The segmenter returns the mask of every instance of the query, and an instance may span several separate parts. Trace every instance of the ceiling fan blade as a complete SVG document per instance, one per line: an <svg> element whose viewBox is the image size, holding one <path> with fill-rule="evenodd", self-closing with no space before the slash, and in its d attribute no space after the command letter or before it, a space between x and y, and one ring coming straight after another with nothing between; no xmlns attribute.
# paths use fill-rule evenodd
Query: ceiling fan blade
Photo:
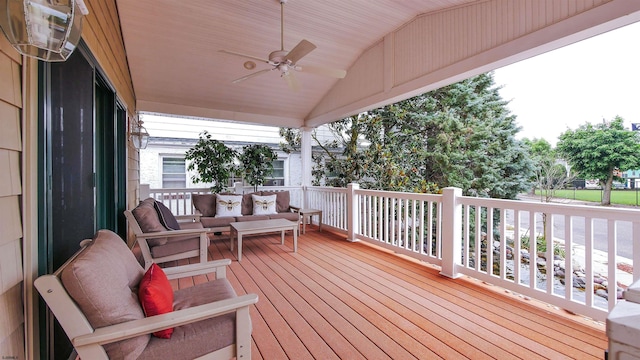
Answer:
<svg viewBox="0 0 640 360"><path fill-rule="evenodd" d="M242 57L255 60L260 62L269 63L269 61L261 58L256 57L249 55L244 54L231 51L223 50L219 50L219 52L231 55Z"/></svg>
<svg viewBox="0 0 640 360"><path fill-rule="evenodd" d="M294 64L303 57L315 49L317 49L315 45L308 41L303 39L286 55L285 60L289 60L293 64Z"/></svg>
<svg viewBox="0 0 640 360"><path fill-rule="evenodd" d="M346 75L346 70L333 69L329 68L314 66L307 65L303 66L296 66L295 69L299 71L325 76L336 78L344 78Z"/></svg>
<svg viewBox="0 0 640 360"><path fill-rule="evenodd" d="M238 83L243 81L260 75L274 70L276 68L271 68L273 69L266 69L255 72L237 79L233 80L232 83Z"/></svg>
<svg viewBox="0 0 640 360"><path fill-rule="evenodd" d="M294 91L298 91L300 88L299 82L298 82L296 76L295 78L294 73L289 71L290 72L283 73L282 76L286 81L290 89Z"/></svg>

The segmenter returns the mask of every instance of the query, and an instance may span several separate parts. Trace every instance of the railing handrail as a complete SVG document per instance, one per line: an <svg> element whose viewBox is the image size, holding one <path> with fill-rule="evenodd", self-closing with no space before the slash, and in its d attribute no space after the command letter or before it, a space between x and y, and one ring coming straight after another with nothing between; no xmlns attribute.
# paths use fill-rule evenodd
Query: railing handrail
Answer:
<svg viewBox="0 0 640 360"><path fill-rule="evenodd" d="M548 203L544 202L531 202L524 200L517 200L482 198L463 196L457 199L463 205L477 205L498 208L504 208L515 209L521 211L530 211L543 213L550 212L555 214L584 217L594 217L594 213L599 215L595 217L623 221L640 222L640 210L636 209L616 208L587 205Z"/></svg>

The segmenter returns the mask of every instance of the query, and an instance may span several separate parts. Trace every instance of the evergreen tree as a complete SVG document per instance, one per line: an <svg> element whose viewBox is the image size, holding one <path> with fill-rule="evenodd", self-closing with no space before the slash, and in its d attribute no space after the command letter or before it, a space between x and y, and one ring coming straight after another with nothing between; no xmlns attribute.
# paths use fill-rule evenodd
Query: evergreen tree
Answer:
<svg viewBox="0 0 640 360"><path fill-rule="evenodd" d="M333 123L329 125L333 132L340 135L335 143L318 144L323 151L316 154L316 162L320 167L315 175L319 176L328 184L342 186L351 181L361 182L362 187L389 190L421 192L433 192L443 187L454 186L462 188L465 194L485 197L512 198L529 187L531 175L531 166L526 147L514 137L518 130L515 122L515 116L511 115L494 84L492 72L474 77L446 87ZM364 140L370 146L360 146Z"/></svg>

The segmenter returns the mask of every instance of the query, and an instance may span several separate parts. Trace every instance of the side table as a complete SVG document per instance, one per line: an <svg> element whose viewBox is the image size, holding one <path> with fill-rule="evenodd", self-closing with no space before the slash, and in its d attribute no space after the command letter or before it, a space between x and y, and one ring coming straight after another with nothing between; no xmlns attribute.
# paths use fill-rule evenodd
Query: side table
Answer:
<svg viewBox="0 0 640 360"><path fill-rule="evenodd" d="M319 225L319 231L321 231L322 223L322 210L314 209L299 209L297 212L299 213L302 219L303 231L302 233L305 234L306 232L307 216L310 225L312 222L312 216L317 215L318 215L319 219L318 223Z"/></svg>

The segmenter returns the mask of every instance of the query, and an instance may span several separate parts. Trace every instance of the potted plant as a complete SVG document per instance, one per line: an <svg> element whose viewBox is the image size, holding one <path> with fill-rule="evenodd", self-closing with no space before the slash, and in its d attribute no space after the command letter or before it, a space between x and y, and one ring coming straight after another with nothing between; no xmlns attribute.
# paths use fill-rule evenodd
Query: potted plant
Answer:
<svg viewBox="0 0 640 360"><path fill-rule="evenodd" d="M273 173L273 161L277 158L277 154L268 146L261 144L245 145L241 154L239 157L240 163L240 170L244 176L245 180L250 184L254 186L254 191L257 191L257 187L264 184L267 177Z"/></svg>
<svg viewBox="0 0 640 360"><path fill-rule="evenodd" d="M228 147L218 140L212 139L210 134L206 131L200 133L198 142L190 149L185 153L185 159L190 161L188 166L188 170L196 170L197 174L193 175L192 179L194 183L204 182L213 184L210 189L212 193L219 193L225 191L231 176L236 170L236 166L233 162L237 155L236 151Z"/></svg>

